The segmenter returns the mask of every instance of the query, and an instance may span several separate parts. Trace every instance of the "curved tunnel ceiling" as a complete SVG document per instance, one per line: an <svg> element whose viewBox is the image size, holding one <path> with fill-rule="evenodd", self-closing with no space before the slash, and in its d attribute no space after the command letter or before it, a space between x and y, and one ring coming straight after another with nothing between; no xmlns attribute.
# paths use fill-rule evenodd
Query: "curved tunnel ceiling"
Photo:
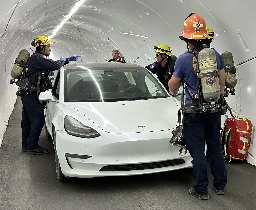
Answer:
<svg viewBox="0 0 256 210"><path fill-rule="evenodd" d="M237 0L160 0L156 1L150 0L46 0L11 0L1 2L0 25L0 63L2 67L0 89L5 90L0 97L2 102L0 106L0 140L1 140L16 98L15 94L17 87L9 84L11 67L18 52L23 48L27 48L33 39L38 35L46 35L51 36L56 28L63 20L67 20L60 29L53 37L52 54L53 59L77 54L82 56L81 61L89 62L93 61L104 62L111 57L111 51L116 48L120 50L128 62L135 62L140 65L144 66L154 61L155 54L152 46L164 43L170 45L174 54L178 56L186 51L186 44L178 38L182 30L184 20L191 12L195 12L204 17L208 26L214 28L216 35L212 45L221 53L227 50L233 52L235 61L238 65L238 75L239 83L236 96L231 97L227 100L236 111L246 117L250 117L256 122L256 118L250 115L256 104L251 98L255 92L254 78L256 74L253 70L255 65L256 48L254 39L255 29L249 20L255 20L256 16L254 10L256 2L252 0L241 1ZM69 17L70 13L78 3L80 7Z"/></svg>
<svg viewBox="0 0 256 210"><path fill-rule="evenodd" d="M172 47L174 55L182 53L185 49L184 43L181 44L178 38L182 29L183 21L188 14L192 11L197 12L205 18L216 31L219 37L216 37L215 44L221 46L225 49L229 48L228 39L218 38L225 35L225 26L222 20L218 21L218 15L215 15L214 10L210 10L212 2L207 0L203 5L200 1L192 0L186 0L182 1L176 0L171 1L165 0L157 1L139 0L107 0L99 1L93 0L69 1L21 0L17 2L12 0L7 3L6 7L11 7L1 20L2 32L2 43L14 42L17 49L16 42L20 48L28 45L35 36L41 34L51 35L53 31L68 14L75 5L84 2L71 17L66 22L53 38L54 44L53 49L55 57L82 53L85 61L103 61L109 58L111 49L119 48L129 62L139 57L138 63L145 65L148 59L153 59L154 54L152 50L154 45L161 43L168 43Z"/></svg>

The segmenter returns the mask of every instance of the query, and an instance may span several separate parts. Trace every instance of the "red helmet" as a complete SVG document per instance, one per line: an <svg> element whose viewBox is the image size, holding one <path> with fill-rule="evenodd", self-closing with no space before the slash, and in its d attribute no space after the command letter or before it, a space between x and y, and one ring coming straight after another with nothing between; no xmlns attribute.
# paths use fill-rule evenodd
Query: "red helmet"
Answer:
<svg viewBox="0 0 256 210"><path fill-rule="evenodd" d="M208 35L207 36L206 24L205 20L200 16L194 13L191 13L191 15L187 17L187 18L184 23L184 28L182 32L182 38L196 40L200 40L207 39Z"/></svg>

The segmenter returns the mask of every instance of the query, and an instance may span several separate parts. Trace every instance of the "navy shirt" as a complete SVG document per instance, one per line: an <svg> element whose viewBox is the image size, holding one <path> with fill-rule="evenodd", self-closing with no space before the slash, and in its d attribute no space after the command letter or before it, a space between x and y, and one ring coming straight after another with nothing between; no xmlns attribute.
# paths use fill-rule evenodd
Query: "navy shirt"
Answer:
<svg viewBox="0 0 256 210"><path fill-rule="evenodd" d="M196 88L197 80L197 76L195 72L194 73L193 62L193 53L185 53L178 57L178 58L175 64L174 71L174 75L184 80L187 85L188 89L193 93L195 92ZM216 50L212 48L216 53L217 65L217 69L220 70L224 68L224 62L220 55ZM186 89L185 91L186 96L185 101L186 103L192 100Z"/></svg>
<svg viewBox="0 0 256 210"><path fill-rule="evenodd" d="M60 68L66 64L67 64L67 61L59 61L61 60L53 61L52 59L48 59L47 57L42 54L38 52L36 52L29 58L28 62L28 66L27 77L28 77L31 84L35 86L37 85L38 77L38 75L34 75L39 72L41 72L39 71L45 72L45 76L48 77L49 72L52 71L60 69Z"/></svg>

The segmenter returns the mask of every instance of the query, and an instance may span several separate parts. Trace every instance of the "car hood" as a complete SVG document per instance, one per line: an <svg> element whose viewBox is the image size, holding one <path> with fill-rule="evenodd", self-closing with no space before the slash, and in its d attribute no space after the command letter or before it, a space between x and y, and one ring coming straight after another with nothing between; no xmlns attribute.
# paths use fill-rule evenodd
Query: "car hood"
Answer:
<svg viewBox="0 0 256 210"><path fill-rule="evenodd" d="M124 133L145 132L165 130L171 129L176 126L177 120L177 113L179 106L177 102L172 98L164 98L160 99L155 99L132 101L107 102L79 103L67 103L67 106L79 113L81 117L86 118L93 124L101 130L106 132L113 133Z"/></svg>

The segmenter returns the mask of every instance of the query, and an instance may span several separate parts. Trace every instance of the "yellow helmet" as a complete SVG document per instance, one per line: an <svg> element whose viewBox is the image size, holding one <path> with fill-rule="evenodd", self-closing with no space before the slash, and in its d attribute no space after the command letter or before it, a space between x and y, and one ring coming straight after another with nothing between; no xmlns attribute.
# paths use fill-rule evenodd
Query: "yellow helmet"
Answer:
<svg viewBox="0 0 256 210"><path fill-rule="evenodd" d="M214 39L214 30L210 27L206 27L207 33L208 35L208 39Z"/></svg>
<svg viewBox="0 0 256 210"><path fill-rule="evenodd" d="M156 47L156 45L154 48L156 53L165 54L169 56L170 56L172 51L169 46L165 44L162 44Z"/></svg>
<svg viewBox="0 0 256 210"><path fill-rule="evenodd" d="M33 41L31 44L32 46L36 47L50 45L52 44L52 41L46 36L37 36Z"/></svg>

